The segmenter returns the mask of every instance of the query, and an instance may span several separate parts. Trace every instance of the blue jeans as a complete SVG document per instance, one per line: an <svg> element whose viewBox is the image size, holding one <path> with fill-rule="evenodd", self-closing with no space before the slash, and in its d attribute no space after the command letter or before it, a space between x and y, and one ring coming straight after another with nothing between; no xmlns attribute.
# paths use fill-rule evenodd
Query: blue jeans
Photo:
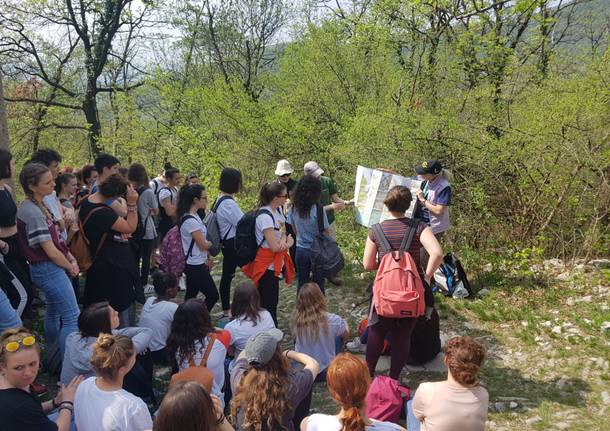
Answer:
<svg viewBox="0 0 610 431"><path fill-rule="evenodd" d="M21 326L22 324L21 320L11 305L9 300L4 291L5 290L0 289L0 333L7 329Z"/></svg>
<svg viewBox="0 0 610 431"><path fill-rule="evenodd" d="M58 337L61 356L63 358L66 337L71 333L78 331L77 321L80 314L72 284L64 269L49 261L30 264L30 269L32 280L45 293L46 303L46 308L44 324L45 338L48 345L52 344Z"/></svg>
<svg viewBox="0 0 610 431"><path fill-rule="evenodd" d="M310 249L299 247L296 248L295 264L297 273L298 283L297 287L300 288L302 285L311 281L317 283L323 293L325 293L325 277L320 274L312 273L311 257L311 253Z"/></svg>
<svg viewBox="0 0 610 431"><path fill-rule="evenodd" d="M407 431L420 431L420 427L421 423L415 416L413 412L412 406L414 394L412 394L410 399L405 405L405 409L407 421Z"/></svg>

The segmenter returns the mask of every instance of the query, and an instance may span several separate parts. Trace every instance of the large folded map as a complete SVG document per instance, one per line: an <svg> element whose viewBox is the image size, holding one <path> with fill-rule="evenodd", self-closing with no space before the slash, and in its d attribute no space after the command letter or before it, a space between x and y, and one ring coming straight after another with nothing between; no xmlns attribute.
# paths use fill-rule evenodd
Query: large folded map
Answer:
<svg viewBox="0 0 610 431"><path fill-rule="evenodd" d="M396 185L404 185L410 189L413 197L410 208L405 213L407 217L411 217L415 208L417 200L416 194L421 185L421 181L416 178L409 178L384 170L367 168L362 166L358 166L356 176L354 196L354 201L356 217L356 221L360 224L368 227L392 217L383 203L389 190Z"/></svg>

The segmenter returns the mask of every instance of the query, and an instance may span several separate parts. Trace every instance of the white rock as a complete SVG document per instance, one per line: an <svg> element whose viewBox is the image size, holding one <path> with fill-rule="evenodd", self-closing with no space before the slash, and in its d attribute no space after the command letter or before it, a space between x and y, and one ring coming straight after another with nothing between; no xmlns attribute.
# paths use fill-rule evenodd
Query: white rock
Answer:
<svg viewBox="0 0 610 431"><path fill-rule="evenodd" d="M601 326L602 331L605 331L610 329L610 321L604 321Z"/></svg>
<svg viewBox="0 0 610 431"><path fill-rule="evenodd" d="M551 259L550 259L543 261L543 266L547 269L555 268L564 266L562 260L555 258Z"/></svg>
<svg viewBox="0 0 610 431"><path fill-rule="evenodd" d="M556 383L557 388L562 389L567 383L567 378L564 376L562 376Z"/></svg>
<svg viewBox="0 0 610 431"><path fill-rule="evenodd" d="M561 281L565 281L569 280L570 276L570 273L568 272L564 272L556 276L556 280Z"/></svg>
<svg viewBox="0 0 610 431"><path fill-rule="evenodd" d="M505 403L497 402L495 403L494 404L495 410L498 412L505 412L507 409L507 407Z"/></svg>
<svg viewBox="0 0 610 431"><path fill-rule="evenodd" d="M571 306L575 305L575 301L574 298L570 297L566 300L566 304L569 306Z"/></svg>
<svg viewBox="0 0 610 431"><path fill-rule="evenodd" d="M570 428L570 424L569 424L565 422L560 422L555 424L555 427L561 430L567 429Z"/></svg>
<svg viewBox="0 0 610 431"><path fill-rule="evenodd" d="M552 328L552 332L556 334L560 334L562 329L562 327L560 326L555 326Z"/></svg>
<svg viewBox="0 0 610 431"><path fill-rule="evenodd" d="M584 302L588 303L592 302L592 296L590 295L589 295L579 298L578 302Z"/></svg>
<svg viewBox="0 0 610 431"><path fill-rule="evenodd" d="M575 265L573 269L573 272L579 272L581 273L585 271L585 265L581 263L576 265Z"/></svg>
<svg viewBox="0 0 610 431"><path fill-rule="evenodd" d="M609 405L610 403L610 393L606 391L603 391L601 394L602 400L604 404Z"/></svg>
<svg viewBox="0 0 610 431"><path fill-rule="evenodd" d="M487 264L483 266L483 272L491 272L493 269L493 265L491 263L487 263Z"/></svg>
<svg viewBox="0 0 610 431"><path fill-rule="evenodd" d="M597 268L610 268L610 259L594 259L589 262L590 265L592 265Z"/></svg>
<svg viewBox="0 0 610 431"><path fill-rule="evenodd" d="M542 420L540 416L535 416L531 418L530 418L525 421L526 425L532 425L536 423L541 421Z"/></svg>
<svg viewBox="0 0 610 431"><path fill-rule="evenodd" d="M477 293L477 296L482 297L484 297L490 294L490 291L488 289L482 288L484 289L480 289Z"/></svg>
<svg viewBox="0 0 610 431"><path fill-rule="evenodd" d="M518 403L517 403L513 401L512 400L509 404L509 408L512 409L516 409L518 407Z"/></svg>

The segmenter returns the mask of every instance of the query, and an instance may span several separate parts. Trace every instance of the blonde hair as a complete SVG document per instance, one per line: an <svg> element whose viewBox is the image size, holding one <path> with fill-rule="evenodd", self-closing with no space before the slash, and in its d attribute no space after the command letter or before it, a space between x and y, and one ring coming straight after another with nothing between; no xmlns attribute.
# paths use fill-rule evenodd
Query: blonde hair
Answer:
<svg viewBox="0 0 610 431"><path fill-rule="evenodd" d="M6 364L6 356L11 352L7 352L4 346L9 343L14 341L21 342L25 338L29 336L33 336L29 330L24 327L19 327L17 328L11 328L4 331L0 336L0 365L5 366ZM40 356L40 348L37 339L36 342L31 346L20 345L20 349L30 349L34 348Z"/></svg>
<svg viewBox="0 0 610 431"><path fill-rule="evenodd" d="M98 376L111 380L116 378L118 369L126 365L134 353L134 346L131 338L124 335L101 334L97 339L93 347L93 354L90 362Z"/></svg>
<svg viewBox="0 0 610 431"><path fill-rule="evenodd" d="M270 361L264 365L251 366L242 377L231 404L231 417L236 420L238 411L243 411L243 419L241 429L245 431L286 430L282 423L284 417L292 408L288 395L289 380L288 378L289 364L282 352L280 344Z"/></svg>
<svg viewBox="0 0 610 431"><path fill-rule="evenodd" d="M328 312L326 300L317 283L306 283L300 288L292 315L291 324L291 329L293 334L302 340L315 341L319 338L319 334L322 333L326 336L329 330L328 323Z"/></svg>

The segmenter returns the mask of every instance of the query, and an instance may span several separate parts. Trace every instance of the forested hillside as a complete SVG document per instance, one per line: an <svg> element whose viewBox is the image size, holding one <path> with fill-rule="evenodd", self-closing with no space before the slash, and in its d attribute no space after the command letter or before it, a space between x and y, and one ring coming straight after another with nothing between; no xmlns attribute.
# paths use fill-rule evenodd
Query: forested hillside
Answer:
<svg viewBox="0 0 610 431"><path fill-rule="evenodd" d="M255 1L212 2L204 1L35 1L0 0L0 57L12 149L21 163L36 148L50 146L60 150L69 165L81 165L103 150L117 155L125 163L142 160L155 174L167 159L184 171L198 172L213 192L222 166L234 166L245 172L247 202L252 202L259 183L272 178L276 160L287 157L296 167L313 158L338 182L342 197L351 196L356 166L383 167L410 176L417 161L438 157L454 173L451 241L463 250L571 257L603 255L610 246L608 223L610 208L610 53L609 49L610 7L608 0L551 1L547 0L397 0L321 2ZM351 216L342 215L344 247L363 242L359 233L352 242Z"/></svg>

